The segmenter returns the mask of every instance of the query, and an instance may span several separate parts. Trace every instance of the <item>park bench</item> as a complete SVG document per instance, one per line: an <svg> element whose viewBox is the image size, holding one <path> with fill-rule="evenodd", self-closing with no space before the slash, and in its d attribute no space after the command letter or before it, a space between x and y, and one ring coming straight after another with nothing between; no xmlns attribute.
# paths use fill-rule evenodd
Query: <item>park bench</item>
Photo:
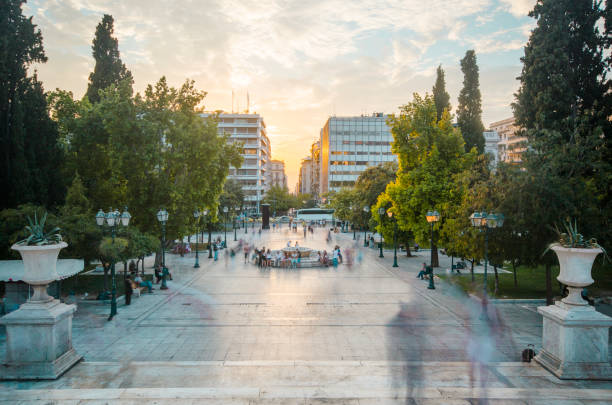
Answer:
<svg viewBox="0 0 612 405"><path fill-rule="evenodd" d="M451 274L453 271L457 271L458 274L462 274L460 272L460 270L464 270L466 267L464 262L458 262L457 264L453 264L451 267Z"/></svg>

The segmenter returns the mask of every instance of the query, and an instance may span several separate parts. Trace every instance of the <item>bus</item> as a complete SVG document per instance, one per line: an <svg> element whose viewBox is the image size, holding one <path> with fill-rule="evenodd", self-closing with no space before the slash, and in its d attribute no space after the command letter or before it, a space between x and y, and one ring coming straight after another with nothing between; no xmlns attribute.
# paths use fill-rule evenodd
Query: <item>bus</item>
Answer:
<svg viewBox="0 0 612 405"><path fill-rule="evenodd" d="M320 223L323 221L330 224L333 220L334 209L312 208L302 209L297 210L297 213L295 218L297 222L303 221L307 223L313 222Z"/></svg>

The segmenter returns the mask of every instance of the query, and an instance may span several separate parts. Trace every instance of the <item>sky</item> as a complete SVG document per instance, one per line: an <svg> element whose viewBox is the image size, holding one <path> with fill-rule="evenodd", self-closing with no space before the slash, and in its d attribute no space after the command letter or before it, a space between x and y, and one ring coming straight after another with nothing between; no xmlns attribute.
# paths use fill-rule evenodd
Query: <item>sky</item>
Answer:
<svg viewBox="0 0 612 405"><path fill-rule="evenodd" d="M463 79L459 64L467 49L475 49L480 70L480 82L485 128L492 122L510 117L513 94L517 89L524 46L536 22L527 16L536 0L372 0L364 2L341 0L223 0L177 1L145 0L28 0L23 14L31 16L42 31L48 62L35 66L46 90L63 89L72 91L78 99L85 93L89 74L95 64L90 50L95 28L105 13L113 16L122 59L135 78L135 91L141 91L164 75L171 85L179 86L188 78L194 80L198 88L207 92L205 110L246 110L248 91L251 110L264 116L271 142L273 158L285 160L290 191L297 182L300 160L307 155L328 117L368 114L375 112L396 113L398 107L411 101L413 93L431 92L437 66L441 64L446 73L446 83L454 112ZM232 107L232 90L236 96Z"/></svg>

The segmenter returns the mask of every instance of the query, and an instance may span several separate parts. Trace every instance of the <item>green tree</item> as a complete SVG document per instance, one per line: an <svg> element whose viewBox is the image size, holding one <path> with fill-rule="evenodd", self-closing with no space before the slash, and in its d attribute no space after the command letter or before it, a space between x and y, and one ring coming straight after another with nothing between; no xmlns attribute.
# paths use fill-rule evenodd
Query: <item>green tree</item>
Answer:
<svg viewBox="0 0 612 405"><path fill-rule="evenodd" d="M223 191L220 197L219 202L220 207L227 207L230 209L237 207L242 208L244 205L244 201L245 195L242 189L242 185L238 181L234 179L228 178L223 186Z"/></svg>
<svg viewBox="0 0 612 405"><path fill-rule="evenodd" d="M610 38L608 34L609 8L602 10L600 1L584 2L539 0L529 15L538 20L525 49L519 89L513 106L517 124L528 139L529 148L524 157L525 167L534 179L547 181L542 191L548 195L558 195L561 202L554 213L550 207L546 207L555 222L569 215L577 219L585 233L596 237L609 247L612 236L612 198L610 194L612 189L612 156L610 144L612 128L609 118L612 113L612 99L610 95L610 81L607 76L610 66L604 55L609 55ZM605 16L606 22L604 35L600 31L600 21Z"/></svg>
<svg viewBox="0 0 612 405"><path fill-rule="evenodd" d="M114 32L114 20L111 15L105 14L96 28L95 36L93 40L92 49L92 54L95 60L95 65L94 70L89 77L89 83L86 96L91 103L96 103L100 100L99 91L107 88L112 84L118 85L122 80L127 80L131 85L133 81L131 73L125 66L120 58L120 53L118 47L118 40L113 36Z"/></svg>
<svg viewBox="0 0 612 405"><path fill-rule="evenodd" d="M481 154L484 149L484 138L483 134L484 128L481 117L482 113L481 94L479 87L479 69L477 64L476 55L474 50L468 50L460 63L462 71L464 75L463 86L458 99L459 104L457 110L457 122L463 136L465 143L465 150L470 151L474 146Z"/></svg>
<svg viewBox="0 0 612 405"><path fill-rule="evenodd" d="M275 211L277 216L284 214L291 208L295 208L297 205L296 197L290 194L286 187L281 186L277 185L273 185L266 193L263 202L269 204L272 210L271 214L273 215Z"/></svg>
<svg viewBox="0 0 612 405"><path fill-rule="evenodd" d="M436 209L442 214L442 223L436 224L436 229L440 228L448 216L453 206L459 203L460 197L453 193L453 177L470 166L474 158L474 152L465 155L460 131L452 127L448 112L444 113L441 120L436 120L436 109L433 98L427 94L424 99L416 93L412 102L401 107L399 116L390 116L389 123L394 139L392 149L399 157L399 168L396 180L387 186L385 193L389 200L400 230L411 232L420 244L429 244L430 234L430 227L425 218L426 211ZM437 266L437 253L434 257L434 266ZM378 203L388 199L381 196ZM434 242L434 249L438 246Z"/></svg>
<svg viewBox="0 0 612 405"><path fill-rule="evenodd" d="M334 215L335 218L343 221L353 221L356 209L358 208L356 202L357 195L354 188L344 187L339 190L329 197L330 203L330 207L335 210Z"/></svg>
<svg viewBox="0 0 612 405"><path fill-rule="evenodd" d="M23 0L7 0L0 4L0 64L0 142L2 149L0 160L0 185L4 194L0 204L0 208L14 207L27 202L50 206L56 205L62 201L65 191L63 180L60 175L62 156L58 144L58 135L56 126L49 118L44 90L36 75L28 77L28 70L33 63L43 63L47 61L44 51L42 34L36 27L31 18L26 18L22 13Z"/></svg>
<svg viewBox="0 0 612 405"><path fill-rule="evenodd" d="M445 72L439 64L437 71L436 81L432 89L432 93L437 113L437 120L440 120L442 116L445 109L450 113L451 110L450 97L446 90L445 77Z"/></svg>

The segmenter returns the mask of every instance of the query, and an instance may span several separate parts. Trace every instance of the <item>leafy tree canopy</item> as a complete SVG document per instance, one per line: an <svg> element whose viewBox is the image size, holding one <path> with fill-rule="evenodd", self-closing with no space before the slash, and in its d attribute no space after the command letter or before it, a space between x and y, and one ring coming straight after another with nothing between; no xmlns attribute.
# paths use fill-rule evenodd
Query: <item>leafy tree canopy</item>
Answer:
<svg viewBox="0 0 612 405"><path fill-rule="evenodd" d="M484 126L482 122L482 106L481 93L479 87L479 70L476 59L476 55L474 50L468 50L460 63L462 71L464 75L463 87L458 98L459 104L457 110L457 122L462 133L465 143L465 150L470 151L474 146L481 154L484 150L484 135L483 137Z"/></svg>

